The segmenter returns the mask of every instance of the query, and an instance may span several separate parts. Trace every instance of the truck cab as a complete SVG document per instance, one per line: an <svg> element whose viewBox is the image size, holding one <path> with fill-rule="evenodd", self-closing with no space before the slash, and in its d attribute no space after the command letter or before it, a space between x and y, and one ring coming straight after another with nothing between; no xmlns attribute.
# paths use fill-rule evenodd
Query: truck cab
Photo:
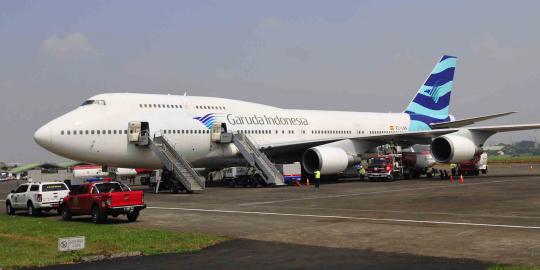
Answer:
<svg viewBox="0 0 540 270"><path fill-rule="evenodd" d="M390 154L386 155L382 155L368 159L368 167L366 171L366 174L369 180L373 181L379 179L390 181L403 177L403 169L401 161L401 154Z"/></svg>

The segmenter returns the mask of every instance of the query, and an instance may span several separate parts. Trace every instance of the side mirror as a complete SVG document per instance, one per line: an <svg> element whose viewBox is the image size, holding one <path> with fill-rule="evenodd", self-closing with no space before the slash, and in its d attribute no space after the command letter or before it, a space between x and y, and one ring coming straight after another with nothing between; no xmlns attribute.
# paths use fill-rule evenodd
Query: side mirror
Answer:
<svg viewBox="0 0 540 270"><path fill-rule="evenodd" d="M11 190L10 194L11 193L15 193L15 190Z"/></svg>
<svg viewBox="0 0 540 270"><path fill-rule="evenodd" d="M69 191L68 195L70 195L70 196L75 194L72 192L74 191Z"/></svg>

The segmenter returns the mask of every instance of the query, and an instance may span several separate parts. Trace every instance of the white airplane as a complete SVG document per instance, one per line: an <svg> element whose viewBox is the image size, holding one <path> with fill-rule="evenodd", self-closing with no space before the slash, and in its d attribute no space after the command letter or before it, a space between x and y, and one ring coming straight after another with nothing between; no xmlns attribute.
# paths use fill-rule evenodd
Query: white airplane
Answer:
<svg viewBox="0 0 540 270"><path fill-rule="evenodd" d="M470 160L480 152L485 141L495 133L521 130L540 129L540 124L526 124L478 127L463 127L479 121L507 115L513 112L456 120L448 113L456 58L451 56L443 56L403 113L380 113L286 109L243 101L210 97L123 93L102 94L92 97L74 110L51 121L37 130L34 135L35 141L41 146L58 155L75 160L115 167L136 168L163 168L163 164L150 148L133 143L133 136L148 134L151 139L155 134L165 136L177 151L196 168L218 168L236 166L246 163L232 143L217 143L212 139L215 133L228 132L245 134L275 162L301 161L308 174L318 170L324 175L338 174L359 161L360 156L378 146L392 141L405 147L415 144L430 144L434 158L440 162L458 162Z"/></svg>

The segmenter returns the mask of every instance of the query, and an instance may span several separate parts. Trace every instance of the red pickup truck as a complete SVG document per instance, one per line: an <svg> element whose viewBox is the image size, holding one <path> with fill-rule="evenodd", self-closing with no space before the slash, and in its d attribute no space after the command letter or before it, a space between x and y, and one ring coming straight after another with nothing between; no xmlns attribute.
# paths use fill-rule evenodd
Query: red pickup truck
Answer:
<svg viewBox="0 0 540 270"><path fill-rule="evenodd" d="M70 220L72 216L83 215L91 215L93 223L104 223L109 215L115 217L121 214L126 215L129 221L133 222L137 220L140 211L147 207L144 203L144 195L143 191L132 191L125 185L118 182L106 181L108 182L97 182L87 183L72 187L70 194L63 199L60 209L61 216L65 220Z"/></svg>

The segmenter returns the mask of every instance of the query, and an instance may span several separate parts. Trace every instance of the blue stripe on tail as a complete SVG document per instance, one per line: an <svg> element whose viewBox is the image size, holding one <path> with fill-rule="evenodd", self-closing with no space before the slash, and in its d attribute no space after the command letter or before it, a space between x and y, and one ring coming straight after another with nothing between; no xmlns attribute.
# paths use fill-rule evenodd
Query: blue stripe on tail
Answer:
<svg viewBox="0 0 540 270"><path fill-rule="evenodd" d="M404 112L410 115L410 123L409 130L413 131L424 130L429 130L431 123L445 122L450 120L449 113L449 109L450 99L456 63L456 57L444 55L436 65L423 85L419 89L417 94Z"/></svg>

